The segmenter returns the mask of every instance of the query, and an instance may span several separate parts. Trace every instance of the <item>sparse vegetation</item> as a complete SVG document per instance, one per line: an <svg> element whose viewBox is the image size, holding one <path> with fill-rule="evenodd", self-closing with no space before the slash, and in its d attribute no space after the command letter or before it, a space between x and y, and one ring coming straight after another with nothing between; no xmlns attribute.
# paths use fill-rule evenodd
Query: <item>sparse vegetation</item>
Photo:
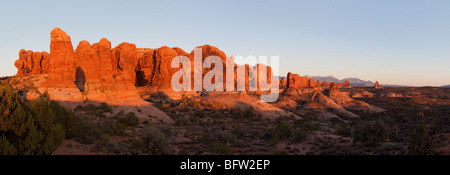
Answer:
<svg viewBox="0 0 450 175"><path fill-rule="evenodd" d="M359 142L361 142L369 146L376 146L379 142L384 142L388 139L389 131L388 127L383 121L379 120L374 120L376 121L361 121L356 123L353 129L352 136L353 134L354 141Z"/></svg>
<svg viewBox="0 0 450 175"><path fill-rule="evenodd" d="M172 154L173 150L168 145L173 135L174 134L170 131L172 130L166 126L162 125L158 126L150 126L144 129L140 143L142 152L147 153L154 154L152 155L161 154Z"/></svg>
<svg viewBox="0 0 450 175"><path fill-rule="evenodd" d="M409 154L418 155L427 155L434 154L435 152L436 144L434 140L433 139L432 135L429 130L425 125L420 125L420 126L416 128L415 132L411 135L411 139L409 143Z"/></svg>
<svg viewBox="0 0 450 175"><path fill-rule="evenodd" d="M83 124L83 120L80 117L76 116L73 112L66 109L57 102L51 100L50 105L50 106L56 117L55 116L55 121L60 124L64 126L65 130L65 136L67 139L71 139L77 136L82 128Z"/></svg>
<svg viewBox="0 0 450 175"><path fill-rule="evenodd" d="M285 150L279 150L275 152L274 151L273 155L289 155L289 152Z"/></svg>
<svg viewBox="0 0 450 175"><path fill-rule="evenodd" d="M229 144L219 142L216 142L209 144L206 149L206 152L215 153L225 155L230 155L234 153L234 151L230 148Z"/></svg>
<svg viewBox="0 0 450 175"><path fill-rule="evenodd" d="M28 107L23 100L19 98L17 93L13 92L11 88L2 85L0 88L0 101L2 102L0 106L0 112L1 116L0 121L1 125L0 126L0 154L5 155L36 155L51 154L60 145L61 145L65 136L63 126L55 121L55 115L49 103L45 99L41 98L37 101L33 101L31 107Z"/></svg>
<svg viewBox="0 0 450 175"><path fill-rule="evenodd" d="M292 136L294 131L292 127L292 126L289 125L285 123L280 122L272 129L266 134L270 139L273 142L277 142L283 140L290 139Z"/></svg>
<svg viewBox="0 0 450 175"><path fill-rule="evenodd" d="M139 120L135 114L134 112L131 112L127 114L124 118L120 118L118 119L118 123L120 123L127 126L137 126L139 124Z"/></svg>
<svg viewBox="0 0 450 175"><path fill-rule="evenodd" d="M416 88L421 94L421 98L409 97L393 98L381 97L380 94L392 91L407 93L411 89L378 89L374 90L361 88L341 89L343 91L369 91L376 96L357 98L374 106L384 108L386 112L372 113L343 106L347 110L361 117L359 118L348 118L328 108L323 108L324 115L319 102L299 98L289 102L293 106L272 104L293 114L279 113L280 117L267 117L264 110L253 108L248 104L243 104L240 109L221 106L197 96L185 96L175 101L162 92L153 93L147 92L145 99L167 114L174 120L175 124L165 125L160 116L149 112L143 108L131 106L138 113L125 113L120 106L113 106L119 113L113 113L113 108L106 103L95 103L87 101L73 109L66 109L57 102L49 101L47 106L39 101L29 102L23 99L33 88L31 77L22 79L12 79L8 83L20 88L14 90L20 98L8 101L1 97L2 103L0 123L0 154L49 154L60 145L63 139L73 139L76 143L66 145L70 149L80 149L79 144L84 144L88 151L104 154L178 154L182 155L199 154L271 154L275 155L304 154L325 155L358 154L379 154L383 155L404 154L425 155L447 153L444 148L448 146L450 142L446 139L450 122L448 118L449 105L443 105L450 101L447 96L450 90L444 91L437 95L428 88ZM9 123L3 122L9 117L18 115L18 120L34 120L33 127L26 122L16 123L18 129L30 127L23 132L33 136L38 136L36 140L27 138L24 134L20 137L14 134L11 129L5 132L4 127L9 127ZM37 114L50 117L49 110L53 113L53 122L39 122ZM52 127L59 126L61 130L56 134L41 128L40 124ZM39 143L34 146L20 147L26 141L16 142L15 139L29 140L25 143ZM48 92L39 98L49 99ZM136 115L148 116L140 121ZM52 141L40 138L45 134L45 138L56 138ZM428 98L427 95L435 95L435 98ZM17 151L21 149L33 151Z"/></svg>

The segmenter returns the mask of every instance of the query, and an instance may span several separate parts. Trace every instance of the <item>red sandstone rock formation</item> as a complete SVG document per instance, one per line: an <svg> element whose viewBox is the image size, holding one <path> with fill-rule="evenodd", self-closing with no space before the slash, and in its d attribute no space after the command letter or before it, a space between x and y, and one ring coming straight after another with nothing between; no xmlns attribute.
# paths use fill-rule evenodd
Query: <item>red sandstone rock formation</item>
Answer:
<svg viewBox="0 0 450 175"><path fill-rule="evenodd" d="M99 57L99 65L101 65L99 69L100 74L99 77L102 82L109 82L113 80L114 79L113 74L113 70L112 65L113 67L112 59L112 55L113 55L111 47L111 42L106 39L107 38L102 38L99 42L92 45L92 47L97 53Z"/></svg>
<svg viewBox="0 0 450 175"><path fill-rule="evenodd" d="M343 87L350 87L350 83L349 80L347 80L343 83Z"/></svg>
<svg viewBox="0 0 450 175"><path fill-rule="evenodd" d="M58 93L57 88L78 90L85 92L83 96L92 96L92 93L100 93L104 96L111 96L111 94L126 94L127 91L136 91L135 86L151 85L161 88L171 88L171 76L180 69L171 69L171 62L174 57L181 56L187 56L191 61L191 66L193 66L194 56L194 50L189 54L179 48L170 48L166 46L156 49L137 49L135 45L130 43L122 43L111 50L111 43L105 37L98 42L91 45L88 41L81 41L75 51L72 45L70 36L60 29L55 27L51 33L50 54L46 52L39 52L27 51L23 49L19 52L19 59L14 63L18 70L17 75L22 75L30 73L37 74L48 74L48 79L40 85L43 90L50 90L54 93ZM255 82L257 86L257 90L261 90L258 83L263 80L270 84L273 77L271 67L265 65L259 64L253 67L245 64L245 87L248 92L249 82ZM202 49L202 63L208 56L218 56L223 63L223 78L224 90L226 87L226 56L224 52L213 46L207 45L196 47ZM311 87L315 86L314 82L301 76L294 86L302 87L305 86ZM212 68L202 68L202 77L216 66L214 64ZM264 77L259 77L259 71L261 71L262 66L266 67L266 72ZM254 73L256 78L249 78L248 72ZM282 84L286 86L288 82L286 78ZM76 91L69 91L73 94L66 97L72 97ZM194 77L194 71L192 67L191 77ZM235 73L233 81L237 82L237 78ZM234 64L236 73L238 65ZM216 81L214 76L212 83Z"/></svg>
<svg viewBox="0 0 450 175"><path fill-rule="evenodd" d="M115 73L115 79L118 80L123 81L130 82L135 85L135 68L138 64L138 60L137 55L138 57L136 45L124 42L112 49L113 57L112 61L113 60L112 64L113 66L113 70Z"/></svg>
<svg viewBox="0 0 450 175"><path fill-rule="evenodd" d="M33 56L33 65L32 72L30 73L34 74L38 74L42 73L42 66L41 64L43 57L42 53L38 52L34 52L32 58Z"/></svg>
<svg viewBox="0 0 450 175"><path fill-rule="evenodd" d="M216 56L220 58L223 64L223 82L226 82L226 54L222 51L217 48L218 47L207 45L202 45L204 46L199 46L195 48L200 48L202 52L202 62L203 64L204 60L210 56ZM195 71L199 71L194 69L195 64L194 63L195 50L196 49L192 50L189 56L189 58L191 62L191 69L192 73L191 77L192 81L192 87L194 87L194 85ZM204 68L202 63L202 79L206 74L206 73L213 69L215 66L214 64L211 68ZM216 77L214 77L211 82L211 83L215 83L216 79ZM197 82L202 84L204 83L202 82ZM225 83L223 83L224 85L224 89L225 87Z"/></svg>
<svg viewBox="0 0 450 175"><path fill-rule="evenodd" d="M322 86L325 88L326 88L330 87L330 83L328 81L324 81Z"/></svg>
<svg viewBox="0 0 450 175"><path fill-rule="evenodd" d="M329 96L331 97L335 97L339 94L339 90L337 84L334 82L332 82L330 86L329 92Z"/></svg>
<svg viewBox="0 0 450 175"><path fill-rule="evenodd" d="M285 89L287 85L287 81L286 77L282 77L280 80L279 88L281 89Z"/></svg>
<svg viewBox="0 0 450 175"><path fill-rule="evenodd" d="M379 82L377 81L376 80L374 88L383 88L383 86L380 86Z"/></svg>
<svg viewBox="0 0 450 175"><path fill-rule="evenodd" d="M19 59L15 61L15 65L18 70L17 72L17 76L25 75L30 74L39 74L44 73L44 74L48 73L48 68L49 54L46 52L34 52L30 50L28 51L23 50L25 49L21 49L19 53Z"/></svg>
<svg viewBox="0 0 450 175"><path fill-rule="evenodd" d="M76 71L76 78L75 83L79 89L83 92L95 89L101 88L100 79L101 74L100 70L103 66L100 62L99 56L97 52L91 45L88 41L84 40L80 42L75 51Z"/></svg>
<svg viewBox="0 0 450 175"><path fill-rule="evenodd" d="M179 55L176 51L166 46L164 46L160 48L155 50L153 56L154 60L153 64L155 69L153 70L151 78L149 81L152 86L158 86L164 88L170 88L171 86L171 80L172 76L175 72L179 70L180 69L172 69L171 66L172 59Z"/></svg>
<svg viewBox="0 0 450 175"><path fill-rule="evenodd" d="M290 88L297 89L310 87L310 78L306 77L301 77L301 76L297 74L293 74L289 72L287 75L287 88Z"/></svg>
<svg viewBox="0 0 450 175"><path fill-rule="evenodd" d="M308 87L316 87L316 83L315 83L314 79L310 78L312 79L309 79L308 83Z"/></svg>
<svg viewBox="0 0 450 175"><path fill-rule="evenodd" d="M189 53L185 52L183 49L176 47L171 48L177 52L179 56L185 56L189 57Z"/></svg>
<svg viewBox="0 0 450 175"><path fill-rule="evenodd" d="M49 62L48 77L47 81L41 84L42 87L55 88L76 88L75 83L74 85L76 68L75 55L71 41L70 36L60 29L56 28L52 30L51 34L50 55Z"/></svg>
<svg viewBox="0 0 450 175"><path fill-rule="evenodd" d="M16 75L19 76L23 75L24 74L25 62L19 59L17 60L16 60L14 64L15 66L18 70Z"/></svg>
<svg viewBox="0 0 450 175"><path fill-rule="evenodd" d="M27 73L32 71L34 66L33 55L33 51L29 50L27 51L26 52L26 59Z"/></svg>
<svg viewBox="0 0 450 175"><path fill-rule="evenodd" d="M321 81L322 80L318 79L316 85L316 87L320 89L321 87Z"/></svg>
<svg viewBox="0 0 450 175"><path fill-rule="evenodd" d="M42 51L42 55L41 68L43 74L48 74L49 66L49 57L50 57L49 53L48 53L44 51L43 53Z"/></svg>
<svg viewBox="0 0 450 175"><path fill-rule="evenodd" d="M272 68L269 66L262 64L257 64L254 68L255 71L256 69L257 85L257 91L268 91L269 89L261 87L260 84L261 81L267 83L265 84L270 84L273 78ZM260 72L261 71L264 69L265 67L265 72ZM263 75L261 78L260 73ZM224 75L225 77L225 74Z"/></svg>

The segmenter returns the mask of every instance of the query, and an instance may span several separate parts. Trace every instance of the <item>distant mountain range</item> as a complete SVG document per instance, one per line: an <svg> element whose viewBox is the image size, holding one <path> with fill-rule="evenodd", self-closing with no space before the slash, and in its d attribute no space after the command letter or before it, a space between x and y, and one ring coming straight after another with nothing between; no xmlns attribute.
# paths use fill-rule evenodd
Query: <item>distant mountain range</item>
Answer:
<svg viewBox="0 0 450 175"><path fill-rule="evenodd" d="M441 87L450 88L450 85L446 85L444 86Z"/></svg>
<svg viewBox="0 0 450 175"><path fill-rule="evenodd" d="M313 79L316 81L320 79L322 83L323 82L326 81L330 82L341 83L345 82L347 80L349 81L351 86L374 86L375 84L374 82L370 81L362 80L358 78L347 78L341 79L341 80L331 75L327 76L311 76L307 75L304 77L308 77ZM382 86L387 87L407 87L409 86L401 85L382 84L381 84ZM277 78L285 77L286 76L281 76Z"/></svg>
<svg viewBox="0 0 450 175"><path fill-rule="evenodd" d="M320 79L322 83L323 82L326 81L330 82L341 83L345 82L347 80L349 81L351 86L374 86L375 84L375 83L371 81L367 81L356 78L347 78L340 80L339 79L335 77L330 75L331 76L324 76L326 77L318 76L307 76L309 75L305 76L313 79L316 81Z"/></svg>

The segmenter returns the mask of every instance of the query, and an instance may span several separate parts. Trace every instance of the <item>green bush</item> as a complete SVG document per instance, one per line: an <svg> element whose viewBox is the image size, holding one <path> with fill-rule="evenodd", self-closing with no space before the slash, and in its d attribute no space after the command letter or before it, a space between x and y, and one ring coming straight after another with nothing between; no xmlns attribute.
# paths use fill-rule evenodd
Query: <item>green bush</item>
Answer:
<svg viewBox="0 0 450 175"><path fill-rule="evenodd" d="M113 134L118 135L120 136L125 135L125 131L127 127L127 125L120 123L116 123L113 128Z"/></svg>
<svg viewBox="0 0 450 175"><path fill-rule="evenodd" d="M277 142L283 140L290 139L293 135L294 130L293 130L292 126L289 125L284 123L278 123L275 127L275 128L269 130L269 132L265 135L269 137L270 137L271 141L273 142Z"/></svg>
<svg viewBox="0 0 450 175"><path fill-rule="evenodd" d="M232 118L236 119L240 119L244 118L244 112L242 110L238 109L236 110L234 110L233 113Z"/></svg>
<svg viewBox="0 0 450 175"><path fill-rule="evenodd" d="M105 117L104 113L108 112L111 113L112 113L112 108L106 103L100 103L99 107L93 104L88 104L84 106L78 105L76 108L76 110L78 110L86 112L87 115L97 116L98 117Z"/></svg>
<svg viewBox="0 0 450 175"><path fill-rule="evenodd" d="M123 124L127 126L137 126L139 123L139 121L134 112L131 112L127 114L125 118L120 118L119 117L118 122Z"/></svg>
<svg viewBox="0 0 450 175"><path fill-rule="evenodd" d="M316 131L320 129L320 123L318 123L313 120L305 119L301 119L303 120L298 120L296 123L296 127L301 129L305 131Z"/></svg>
<svg viewBox="0 0 450 175"><path fill-rule="evenodd" d="M335 132L338 136L339 135L348 137L351 136L351 131L348 127L344 127L340 125L336 125L334 126Z"/></svg>
<svg viewBox="0 0 450 175"><path fill-rule="evenodd" d="M103 133L102 127L103 126L98 123L90 122L92 121L83 120L83 123L81 128L79 132L74 138L74 140L80 143L85 144L92 144L97 140L100 138Z"/></svg>
<svg viewBox="0 0 450 175"><path fill-rule="evenodd" d="M221 129L213 129L209 134L208 138L209 140L207 141L212 142L227 143L231 143L235 141L236 139L236 137L230 133L226 132L225 132Z"/></svg>
<svg viewBox="0 0 450 175"><path fill-rule="evenodd" d="M288 154L290 153L285 150L280 150L275 152L274 151L273 155L290 155Z"/></svg>
<svg viewBox="0 0 450 175"><path fill-rule="evenodd" d="M356 123L356 124L353 129L352 133L353 135L354 141L361 142L367 145L371 146L375 146L379 143L381 142L385 142L388 138L389 132L389 130L387 126L384 122L380 120L375 120L377 121L363 121Z"/></svg>
<svg viewBox="0 0 450 175"><path fill-rule="evenodd" d="M209 144L206 149L206 152L215 153L225 155L230 155L234 153L234 151L230 148L229 144L225 143L216 142Z"/></svg>
<svg viewBox="0 0 450 175"><path fill-rule="evenodd" d="M238 126L239 127L235 127L231 130L231 134L233 134L237 139L241 139L245 134L246 133L245 130Z"/></svg>
<svg viewBox="0 0 450 175"><path fill-rule="evenodd" d="M112 107L111 107L106 103L101 103L99 104L101 105L96 108L100 110L104 113L108 112L112 113Z"/></svg>
<svg viewBox="0 0 450 175"><path fill-rule="evenodd" d="M408 153L412 155L427 155L434 154L435 152L436 144L428 128L424 125L420 125L415 131L412 135L410 141L408 149L409 151Z"/></svg>
<svg viewBox="0 0 450 175"><path fill-rule="evenodd" d="M244 118L252 118L256 116L256 112L255 114L253 107L250 107L244 111L243 114Z"/></svg>
<svg viewBox="0 0 450 175"><path fill-rule="evenodd" d="M36 155L51 154L57 147L61 145L64 139L64 129L62 125L55 122L55 115L47 101L43 98L41 98L37 101L32 101L31 108L27 106L23 100L19 98L18 94L12 91L11 87L5 86L0 86L0 137L0 154L5 155Z"/></svg>
<svg viewBox="0 0 450 175"><path fill-rule="evenodd" d="M206 114L203 109L196 109L194 113L194 116L200 118L205 118L206 116Z"/></svg>
<svg viewBox="0 0 450 175"><path fill-rule="evenodd" d="M196 121L195 120L195 118L189 119L188 119L185 117L178 114L174 111L172 111L169 115L174 121L176 126L186 126L190 124L190 120Z"/></svg>
<svg viewBox="0 0 450 175"><path fill-rule="evenodd" d="M65 130L65 135L67 139L71 139L77 136L80 131L82 127L82 119L74 114L72 111L66 109L57 102L55 101L51 101L50 104L51 107L54 112L56 119L55 117L56 122L64 126Z"/></svg>
<svg viewBox="0 0 450 175"><path fill-rule="evenodd" d="M150 126L146 128L145 128L142 135L140 143L142 152L146 153L150 153L154 155L161 154L170 154L173 152L168 145L170 140L172 136L170 129L163 126Z"/></svg>
<svg viewBox="0 0 450 175"><path fill-rule="evenodd" d="M305 140L306 140L307 137L307 133L304 131L300 129L298 129L294 131L292 141L295 143L299 143Z"/></svg>

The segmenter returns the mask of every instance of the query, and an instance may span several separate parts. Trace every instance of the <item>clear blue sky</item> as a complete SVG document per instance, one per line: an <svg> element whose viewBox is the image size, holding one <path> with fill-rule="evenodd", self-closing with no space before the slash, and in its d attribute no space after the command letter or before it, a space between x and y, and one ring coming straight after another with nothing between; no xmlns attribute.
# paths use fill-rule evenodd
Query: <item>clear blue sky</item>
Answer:
<svg viewBox="0 0 450 175"><path fill-rule="evenodd" d="M88 40L91 44L97 42L103 37L107 37L112 43L113 47L122 42L134 42L138 47L155 48L165 45L172 47L180 47L189 52L196 46L206 44L214 45L230 55L280 56L280 74L284 75L288 72L294 72L303 75L332 75L339 78L355 77L372 81L379 80L382 84L427 85L437 86L450 84L450 1L446 0L312 0L284 1L202 0L183 1L167 0L143 1L112 1L108 0L88 1L20 1L3 0L0 4L0 76L14 75L17 70L14 65L20 49L39 51L49 51L50 31L55 27L60 27L71 36L75 48L80 40Z"/></svg>

